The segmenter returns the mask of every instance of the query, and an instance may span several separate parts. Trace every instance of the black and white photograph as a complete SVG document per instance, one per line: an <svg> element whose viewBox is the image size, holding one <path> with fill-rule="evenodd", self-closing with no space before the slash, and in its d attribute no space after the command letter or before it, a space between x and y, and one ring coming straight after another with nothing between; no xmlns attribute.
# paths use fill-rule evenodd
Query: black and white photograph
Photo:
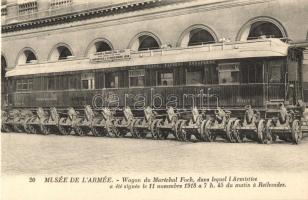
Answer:
<svg viewBox="0 0 308 200"><path fill-rule="evenodd" d="M199 199L279 199L308 200L308 0L1 0L1 182L0 199L7 200L117 199L150 200L172 199L176 200Z"/></svg>

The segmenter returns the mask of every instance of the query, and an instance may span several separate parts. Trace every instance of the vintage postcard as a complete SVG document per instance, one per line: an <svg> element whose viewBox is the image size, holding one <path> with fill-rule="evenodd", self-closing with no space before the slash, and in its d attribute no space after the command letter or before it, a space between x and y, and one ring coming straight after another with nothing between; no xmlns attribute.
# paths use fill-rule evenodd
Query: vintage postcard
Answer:
<svg viewBox="0 0 308 200"><path fill-rule="evenodd" d="M308 1L303 0L1 0L1 200L122 199L142 200L147 199L263 199L308 199L308 9Z"/></svg>

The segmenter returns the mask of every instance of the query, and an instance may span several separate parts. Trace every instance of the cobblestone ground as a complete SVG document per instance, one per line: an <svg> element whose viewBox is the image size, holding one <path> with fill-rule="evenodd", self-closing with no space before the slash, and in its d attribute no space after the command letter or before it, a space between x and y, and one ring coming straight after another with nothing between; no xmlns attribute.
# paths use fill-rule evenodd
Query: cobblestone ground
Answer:
<svg viewBox="0 0 308 200"><path fill-rule="evenodd" d="M202 173L212 171L285 171L291 172L308 171L308 137L304 138L299 146L288 143L283 143L268 145L263 145L255 143L232 144L223 142L209 143L200 142L196 143L187 143L170 140L160 141L149 139L114 138L98 137L83 137L50 135L46 136L16 133L1 133L2 151L2 173L7 175L30 174L72 174L79 173L86 174L110 172L116 173L137 172L181 172Z"/></svg>

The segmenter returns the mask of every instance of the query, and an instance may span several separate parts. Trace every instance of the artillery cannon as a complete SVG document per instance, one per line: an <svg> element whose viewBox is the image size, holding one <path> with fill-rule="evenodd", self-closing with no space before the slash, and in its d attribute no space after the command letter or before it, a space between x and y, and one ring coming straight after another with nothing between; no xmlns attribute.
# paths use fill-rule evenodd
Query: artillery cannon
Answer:
<svg viewBox="0 0 308 200"><path fill-rule="evenodd" d="M205 122L204 127L204 137L206 141L211 142L215 141L217 137L218 136L229 141L230 142L235 142L235 140L232 134L232 129L233 125L236 120L236 118L231 118L231 113L230 111L226 111L218 107L215 111L215 116Z"/></svg>
<svg viewBox="0 0 308 200"><path fill-rule="evenodd" d="M76 125L77 121L77 117L78 113L76 112L74 108L70 107L67 112L65 117L61 117L59 121L59 130L62 135L66 135L70 134Z"/></svg>
<svg viewBox="0 0 308 200"><path fill-rule="evenodd" d="M114 120L115 122L114 113L108 108L103 108L101 111L101 115L98 115L94 117L92 125L92 134L95 136L116 136L119 137L119 135L117 136L118 132L114 126Z"/></svg>
<svg viewBox="0 0 308 200"><path fill-rule="evenodd" d="M256 111L257 110L252 109L250 105L246 105L248 106L245 106L245 110L244 119L242 120L237 119L234 123L233 128L233 135L236 141L240 143L243 142L244 138L260 142L261 143L265 143L266 141L266 130L265 128L266 124L265 120L260 118L260 112Z"/></svg>
<svg viewBox="0 0 308 200"><path fill-rule="evenodd" d="M156 131L155 125L157 122L157 120L155 120L157 113L155 113L151 107L146 107L148 108L144 109L144 117L142 118L135 118L133 126L133 135L138 138L145 138L148 133L151 133L152 135L152 136L157 134Z"/></svg>
<svg viewBox="0 0 308 200"><path fill-rule="evenodd" d="M29 110L22 110L20 111L16 109L13 110L8 112L6 116L6 120L3 122L1 123L3 124L2 127L7 127L7 130L14 131L20 133L22 132L31 133L27 125L28 120L33 116L33 113Z"/></svg>
<svg viewBox="0 0 308 200"><path fill-rule="evenodd" d="M1 114L1 131L4 132L10 132L12 131L12 127L9 126L11 125L7 123L9 119L9 113L6 111L2 111Z"/></svg>
<svg viewBox="0 0 308 200"><path fill-rule="evenodd" d="M272 118L267 121L266 127L268 143L275 142L277 138L281 139L281 140L293 142L293 143L298 144L302 138L301 121L298 119L296 119L295 114L293 110L287 110L283 103L279 103L279 109L275 111L269 111L266 113L269 114L268 112L271 112Z"/></svg>
<svg viewBox="0 0 308 200"><path fill-rule="evenodd" d="M83 116L79 115L79 116L77 115L75 120L73 124L73 129L76 134L80 136L88 135L91 131L92 129L93 117L94 119L94 114L93 110L92 110L90 105L85 105L84 110L83 109L84 114Z"/></svg>
<svg viewBox="0 0 308 200"><path fill-rule="evenodd" d="M204 126L206 121L204 120L203 119L202 114L200 114L197 108L198 107L193 107L191 111L191 113L192 115L190 120L186 120L181 123L180 126L180 137L183 141L187 141L192 139L191 136L194 135L197 140L203 140L204 136L203 131L204 133Z"/></svg>
<svg viewBox="0 0 308 200"><path fill-rule="evenodd" d="M39 107L36 111L36 115L33 115L27 122L27 126L29 131L34 134L41 133L45 135L49 134L50 132L44 125L46 121L47 121L49 117L47 113L42 109L44 108Z"/></svg>
<svg viewBox="0 0 308 200"><path fill-rule="evenodd" d="M55 133L56 135L59 131L59 125L60 117L58 112L56 108L55 107L51 107L53 108L50 108L47 116L44 117L46 117L43 121L43 123L41 127L43 133L46 134Z"/></svg>
<svg viewBox="0 0 308 200"><path fill-rule="evenodd" d="M157 130L152 133L153 134L153 138L162 139L166 139L169 135L170 133L174 135L174 136L177 140L181 140L179 131L180 123L183 123L184 121L185 120L180 120L174 110L173 107L169 107L167 110L167 114L165 118L166 119L156 119L153 123L154 129L156 129Z"/></svg>
<svg viewBox="0 0 308 200"><path fill-rule="evenodd" d="M122 117L118 118L113 121L113 124L115 128L115 130L112 130L112 134L113 133L118 137L122 137L126 135L128 134L126 133L131 133L133 137L137 137L134 134L133 127L135 120L132 112L130 108L131 107L126 107L123 112L124 113L124 117Z"/></svg>

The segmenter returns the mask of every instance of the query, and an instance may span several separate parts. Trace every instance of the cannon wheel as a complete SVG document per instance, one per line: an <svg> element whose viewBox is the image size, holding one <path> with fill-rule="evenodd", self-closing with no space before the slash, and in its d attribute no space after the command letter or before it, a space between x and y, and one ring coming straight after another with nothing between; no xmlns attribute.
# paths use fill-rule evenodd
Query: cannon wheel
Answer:
<svg viewBox="0 0 308 200"><path fill-rule="evenodd" d="M267 121L266 126L266 138L264 138L265 142L265 143L269 144L273 143L273 140L272 131L269 129L274 126L273 121L271 119ZM276 137L274 137L274 140L276 140Z"/></svg>
<svg viewBox="0 0 308 200"><path fill-rule="evenodd" d="M33 134L37 134L37 131L36 128L32 125L28 123L32 121L33 120L34 122L33 118L26 118L24 121L22 126L26 133Z"/></svg>
<svg viewBox="0 0 308 200"><path fill-rule="evenodd" d="M258 124L257 130L257 134L259 142L260 143L265 144L266 142L266 123L264 119L261 119Z"/></svg>
<svg viewBox="0 0 308 200"><path fill-rule="evenodd" d="M76 135L81 136L85 136L86 134L84 130L83 129L83 128L77 126L77 127L74 128L74 131Z"/></svg>
<svg viewBox="0 0 308 200"><path fill-rule="evenodd" d="M161 129L157 129L157 139L163 140L167 138L169 134L168 133L168 132L164 130L165 131L161 131Z"/></svg>
<svg viewBox="0 0 308 200"><path fill-rule="evenodd" d="M40 131L43 135L47 135L50 134L51 130L50 132L50 128L42 124L40 126Z"/></svg>
<svg viewBox="0 0 308 200"><path fill-rule="evenodd" d="M141 138L138 128L135 127L135 126L140 124L140 119L137 119L133 121L132 124L131 133L134 138Z"/></svg>
<svg viewBox="0 0 308 200"><path fill-rule="evenodd" d="M60 133L63 135L67 135L70 134L71 130L71 128L69 127L67 127L59 124L62 124L64 122L65 124L66 118L61 118L59 122L58 128Z"/></svg>
<svg viewBox="0 0 308 200"><path fill-rule="evenodd" d="M28 125L27 130L28 128L28 131L32 134L38 134L39 132L35 126L33 125Z"/></svg>
<svg viewBox="0 0 308 200"><path fill-rule="evenodd" d="M98 129L98 128L93 127L92 126L91 131L93 135L94 136L99 137L97 136L101 136L101 135Z"/></svg>
<svg viewBox="0 0 308 200"><path fill-rule="evenodd" d="M236 142L241 143L243 142L243 139L240 134L239 130L241 127L240 120L236 120L234 123L233 130L235 131L233 131L235 138Z"/></svg>
<svg viewBox="0 0 308 200"><path fill-rule="evenodd" d="M160 119L156 119L152 122L151 126L151 130L152 138L154 139L158 139L158 137L159 125L160 125L162 120Z"/></svg>
<svg viewBox="0 0 308 200"><path fill-rule="evenodd" d="M183 141L182 135L180 129L182 122L183 124L185 120L178 120L175 125L173 133L175 137L178 141Z"/></svg>
<svg viewBox="0 0 308 200"><path fill-rule="evenodd" d="M23 131L19 128L17 124L13 124L12 126L14 131L18 133L22 133Z"/></svg>
<svg viewBox="0 0 308 200"><path fill-rule="evenodd" d="M138 138L145 138L147 134L146 133L145 131L140 130L134 126L139 125L143 122L142 121L141 119L136 119L134 123L133 121L133 126L132 131L135 133L132 135L135 135L137 139Z"/></svg>
<svg viewBox="0 0 308 200"><path fill-rule="evenodd" d="M226 133L228 141L232 143L236 142L236 140L233 136L234 129L234 125L237 120L238 119L230 119L228 122L226 130Z"/></svg>
<svg viewBox="0 0 308 200"><path fill-rule="evenodd" d="M7 124L2 124L1 129L2 132L12 132L9 127L10 126L5 125Z"/></svg>
<svg viewBox="0 0 308 200"><path fill-rule="evenodd" d="M208 142L214 142L216 140L216 136L214 135L210 129L212 125L212 121L210 120L208 120L205 124L204 128L204 132Z"/></svg>
<svg viewBox="0 0 308 200"><path fill-rule="evenodd" d="M295 144L299 144L300 141L302 137L302 131L301 129L299 120L294 120L292 124L292 139Z"/></svg>
<svg viewBox="0 0 308 200"><path fill-rule="evenodd" d="M191 139L191 134L187 132L184 128L185 125L187 125L187 120L183 120L179 125L179 131L181 138L181 140L187 142L185 141L190 141Z"/></svg>
<svg viewBox="0 0 308 200"><path fill-rule="evenodd" d="M206 120L202 121L200 129L200 134L202 142L203 141L208 142L207 137L205 133L205 128L206 122L209 120Z"/></svg>

